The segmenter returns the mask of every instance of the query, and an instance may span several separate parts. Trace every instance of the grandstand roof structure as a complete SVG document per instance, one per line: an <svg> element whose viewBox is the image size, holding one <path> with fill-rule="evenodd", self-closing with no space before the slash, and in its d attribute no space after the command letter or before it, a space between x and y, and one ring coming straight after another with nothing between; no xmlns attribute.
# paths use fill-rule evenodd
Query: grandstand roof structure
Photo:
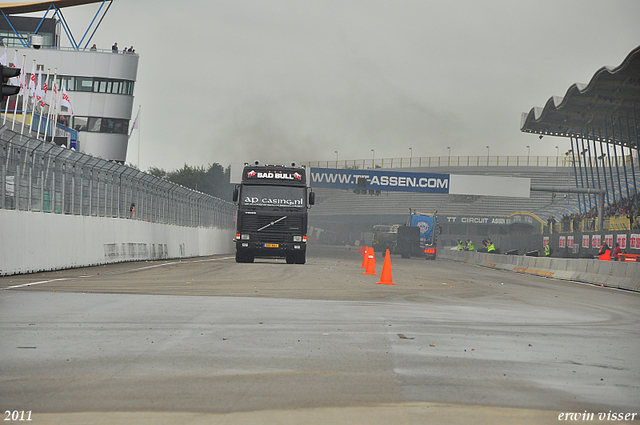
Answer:
<svg viewBox="0 0 640 425"><path fill-rule="evenodd" d="M521 131L544 135L550 135L564 137L584 137L630 147L637 146L640 129L640 110L640 46L630 52L618 67L602 67L594 75L588 85L576 83L570 86L564 97L552 96L543 107L534 107L527 113L522 114ZM627 127L622 131L616 130L617 127Z"/></svg>
<svg viewBox="0 0 640 425"><path fill-rule="evenodd" d="M53 6L58 8L97 3L101 3L105 0L50 0L46 1L36 1L13 3L0 3L0 10L9 15L14 14L22 14L48 10Z"/></svg>
<svg viewBox="0 0 640 425"><path fill-rule="evenodd" d="M22 47L28 48L32 47L30 36L42 33L42 25L47 19L49 12L53 13L53 17L60 24L68 38L71 47L75 50L87 50L91 40L111 6L114 0L42 0L40 1L35 1L8 3L0 3L0 14L5 20L10 29L9 33L11 38L15 40L19 40ZM92 4L100 3L98 10L90 21L86 30L79 42L75 38L62 12L62 8ZM37 27L28 30L29 34L25 34L25 28L11 22L17 16L37 12L45 12ZM57 36L53 38L57 48L61 47Z"/></svg>

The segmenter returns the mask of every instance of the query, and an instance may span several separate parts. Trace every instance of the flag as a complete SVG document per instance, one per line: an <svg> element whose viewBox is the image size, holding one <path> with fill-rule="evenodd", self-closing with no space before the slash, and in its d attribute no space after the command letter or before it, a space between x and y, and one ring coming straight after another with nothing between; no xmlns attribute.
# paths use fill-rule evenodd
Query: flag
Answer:
<svg viewBox="0 0 640 425"><path fill-rule="evenodd" d="M24 57L23 60L23 68L21 69L20 86L20 93L19 93L23 98L23 103L25 103L25 108L27 100L25 98L27 97L28 87L28 77L26 71L25 73L24 64Z"/></svg>
<svg viewBox="0 0 640 425"><path fill-rule="evenodd" d="M35 98L36 85L35 66L35 60L32 67L32 69L28 87L29 95L29 97Z"/></svg>
<svg viewBox="0 0 640 425"><path fill-rule="evenodd" d="M41 70L39 70L38 73L37 81L35 91L35 101L38 103L43 104L44 95L42 89L42 81Z"/></svg>
<svg viewBox="0 0 640 425"><path fill-rule="evenodd" d="M139 130L140 124L139 119L140 109L139 107L136 117L133 122L131 129L129 133L129 135L130 137L132 133L137 127Z"/></svg>
<svg viewBox="0 0 640 425"><path fill-rule="evenodd" d="M41 91L42 99L40 102L41 109L42 108L44 108L46 104L46 96L48 88L48 85L49 73L48 71L47 78L44 80L42 89Z"/></svg>
<svg viewBox="0 0 640 425"><path fill-rule="evenodd" d="M63 86L63 90L61 103L61 107L66 107L69 109L71 116L74 116L74 114L69 97L66 91L66 87Z"/></svg>
<svg viewBox="0 0 640 425"><path fill-rule="evenodd" d="M53 102L52 100L53 106L53 110L56 111L57 109L57 101L58 95L57 80L56 82L54 78L53 93Z"/></svg>
<svg viewBox="0 0 640 425"><path fill-rule="evenodd" d="M17 76L9 79L10 84L15 86L19 86L20 84L20 80L19 76ZM13 68L17 68L17 63L18 59L17 54L17 49L14 55L14 59L12 65ZM21 72L23 72L22 69Z"/></svg>

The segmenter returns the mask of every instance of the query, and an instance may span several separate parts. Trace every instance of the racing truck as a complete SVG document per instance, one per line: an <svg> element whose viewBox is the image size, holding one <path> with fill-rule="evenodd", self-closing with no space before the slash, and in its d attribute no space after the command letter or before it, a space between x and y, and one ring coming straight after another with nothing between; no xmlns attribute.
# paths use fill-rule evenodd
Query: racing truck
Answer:
<svg viewBox="0 0 640 425"><path fill-rule="evenodd" d="M380 252L385 253L386 249L389 249L391 253L395 253L396 249L399 225L373 225L373 236L372 245L376 252Z"/></svg>
<svg viewBox="0 0 640 425"><path fill-rule="evenodd" d="M430 259L435 260L437 251L437 235L439 231L435 213L422 213L412 209L406 226L398 227L397 236L397 251L402 257L407 258L413 255L415 256L424 254L426 259Z"/></svg>
<svg viewBox="0 0 640 425"><path fill-rule="evenodd" d="M233 201L237 203L236 234L234 239L236 247L236 263L251 263L256 258L285 258L288 264L304 264L306 260L307 236L308 208L315 203L315 194L307 186L306 168L296 166L293 162L291 166L277 165L260 165L257 161L254 165L244 164L241 181L235 188L233 194Z"/></svg>

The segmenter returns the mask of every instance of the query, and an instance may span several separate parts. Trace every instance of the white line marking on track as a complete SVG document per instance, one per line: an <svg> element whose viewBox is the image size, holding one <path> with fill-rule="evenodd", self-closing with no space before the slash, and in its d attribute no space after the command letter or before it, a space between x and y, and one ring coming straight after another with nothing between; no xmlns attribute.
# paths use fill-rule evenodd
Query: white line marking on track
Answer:
<svg viewBox="0 0 640 425"><path fill-rule="evenodd" d="M114 272L113 274L118 273L126 273L139 271L146 270L154 268L189 262L204 262L226 260L234 258L235 257L222 257L218 258L208 259L189 261L176 261L168 263L159 264L121 271ZM83 275L83 276L64 278L53 279L42 281L29 283L7 287L2 289L5 290L14 289L48 283L58 281L73 280L83 278L87 278L96 276L98 275Z"/></svg>

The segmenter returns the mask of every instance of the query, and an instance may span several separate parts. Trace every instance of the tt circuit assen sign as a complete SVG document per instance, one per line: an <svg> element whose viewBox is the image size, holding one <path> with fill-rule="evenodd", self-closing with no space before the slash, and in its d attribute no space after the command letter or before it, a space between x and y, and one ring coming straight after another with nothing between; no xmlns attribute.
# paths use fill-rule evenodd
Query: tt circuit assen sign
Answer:
<svg viewBox="0 0 640 425"><path fill-rule="evenodd" d="M371 170L344 170L321 168L311 168L311 177L310 182L311 187L320 187L342 189L350 189L365 188L369 190L392 191L402 191L430 193L441 193L448 194L450 185L448 174L414 173ZM366 179L366 186L358 186L359 179Z"/></svg>
<svg viewBox="0 0 640 425"><path fill-rule="evenodd" d="M523 178L503 177L480 175L465 175L439 174L419 172L400 172L380 170L355 170L345 169L311 168L310 173L310 187L342 189L361 189L385 191L394 191L468 195L499 196L529 198L530 194L530 178Z"/></svg>

